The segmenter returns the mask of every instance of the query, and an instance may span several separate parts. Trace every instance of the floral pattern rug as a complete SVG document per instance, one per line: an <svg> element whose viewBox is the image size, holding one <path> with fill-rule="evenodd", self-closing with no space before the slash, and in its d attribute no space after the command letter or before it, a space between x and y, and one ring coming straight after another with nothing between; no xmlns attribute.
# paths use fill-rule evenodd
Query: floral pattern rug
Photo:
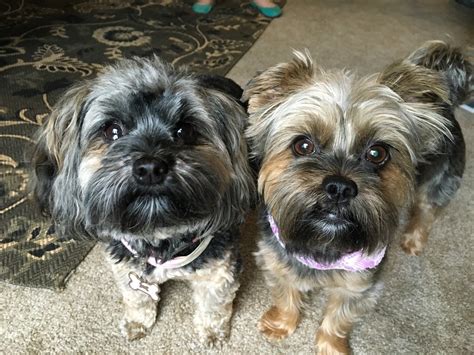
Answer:
<svg viewBox="0 0 474 355"><path fill-rule="evenodd" d="M22 285L59 289L63 288L68 276L93 247L94 243L59 239L51 222L40 215L31 201L28 190L29 155L34 142L32 137L64 90L79 80L91 78L106 64L125 57L157 54L176 65L188 65L193 71L214 73L224 75L252 45L270 21L251 7L249 1L233 0L220 1L209 15L196 15L191 11L192 1L172 0L35 0L0 0L0 280Z"/></svg>

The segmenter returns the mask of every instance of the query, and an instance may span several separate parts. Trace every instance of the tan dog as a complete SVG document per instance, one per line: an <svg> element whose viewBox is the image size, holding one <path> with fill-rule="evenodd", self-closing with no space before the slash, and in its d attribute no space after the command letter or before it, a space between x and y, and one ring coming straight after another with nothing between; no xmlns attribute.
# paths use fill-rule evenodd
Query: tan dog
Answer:
<svg viewBox="0 0 474 355"><path fill-rule="evenodd" d="M252 154L260 165L258 188L264 204L262 236L257 257L272 293L273 306L260 318L259 330L270 339L282 339L293 333L299 323L303 294L317 287L324 287L328 293L328 302L316 338L317 349L322 353L349 353L348 337L354 321L374 305L380 288L374 279L387 247L396 236L405 231L402 246L407 253L418 255L422 250L433 222L438 214L452 199L460 184L465 162L465 149L461 130L453 115L453 109L465 95L472 68L458 50L440 42L429 42L406 58L391 65L378 75L358 79L347 72L326 72L314 65L308 54L298 53L293 61L270 68L253 79L244 91L244 98L249 99L250 125L247 131Z"/></svg>

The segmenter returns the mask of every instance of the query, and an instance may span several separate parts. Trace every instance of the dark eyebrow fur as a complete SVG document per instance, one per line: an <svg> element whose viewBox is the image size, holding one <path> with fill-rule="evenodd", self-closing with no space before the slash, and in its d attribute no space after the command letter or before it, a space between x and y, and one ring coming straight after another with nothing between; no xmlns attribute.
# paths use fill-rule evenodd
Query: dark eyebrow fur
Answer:
<svg viewBox="0 0 474 355"><path fill-rule="evenodd" d="M78 116L76 124L77 124L77 128L82 129L83 124L86 113L88 112L91 105L95 100L96 99L91 99L82 103Z"/></svg>
<svg viewBox="0 0 474 355"><path fill-rule="evenodd" d="M77 119L76 125L79 133L80 132L81 132L83 127L85 116L93 102L95 101L95 99L91 99L82 103ZM78 143L81 148L82 145L81 138L81 134L79 134L78 137L79 142Z"/></svg>

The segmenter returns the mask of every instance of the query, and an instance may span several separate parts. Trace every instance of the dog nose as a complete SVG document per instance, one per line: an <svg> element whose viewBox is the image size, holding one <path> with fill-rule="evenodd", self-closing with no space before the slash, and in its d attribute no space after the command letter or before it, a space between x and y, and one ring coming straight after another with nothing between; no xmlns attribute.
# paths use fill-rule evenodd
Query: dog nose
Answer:
<svg viewBox="0 0 474 355"><path fill-rule="evenodd" d="M161 183L166 175L168 171L168 164L164 161L159 159L153 158L141 158L135 161L133 165L133 174L137 182L144 185L151 185Z"/></svg>
<svg viewBox="0 0 474 355"><path fill-rule="evenodd" d="M326 176L323 180L322 186L327 195L331 201L338 203L347 203L358 194L358 190L357 186L354 181L341 176L332 175L334 176Z"/></svg>

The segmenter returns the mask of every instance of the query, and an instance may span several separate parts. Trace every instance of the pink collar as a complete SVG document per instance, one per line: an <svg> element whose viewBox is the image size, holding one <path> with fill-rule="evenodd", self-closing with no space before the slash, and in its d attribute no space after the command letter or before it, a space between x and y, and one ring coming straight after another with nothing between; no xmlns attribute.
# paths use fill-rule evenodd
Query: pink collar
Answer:
<svg viewBox="0 0 474 355"><path fill-rule="evenodd" d="M346 254L336 261L332 263L327 263L327 264L318 262L311 258L295 255L296 259L303 264L311 268L321 270L335 270L335 269L351 271L352 272L361 271L374 268L379 264L385 255L386 247L370 255L363 254L362 251L358 251ZM286 248L280 238L279 229L272 216L268 215L268 220L273 233L276 238L282 247Z"/></svg>
<svg viewBox="0 0 474 355"><path fill-rule="evenodd" d="M213 234L203 237L194 239L196 243L200 240L199 244L193 252L188 255L184 256L178 256L165 262L152 256L148 257L147 263L157 268L168 269L174 269L182 267L190 263L202 254L210 242L213 237ZM124 246L132 253L134 257L138 257L138 253L131 245L129 241L122 237L121 241Z"/></svg>

